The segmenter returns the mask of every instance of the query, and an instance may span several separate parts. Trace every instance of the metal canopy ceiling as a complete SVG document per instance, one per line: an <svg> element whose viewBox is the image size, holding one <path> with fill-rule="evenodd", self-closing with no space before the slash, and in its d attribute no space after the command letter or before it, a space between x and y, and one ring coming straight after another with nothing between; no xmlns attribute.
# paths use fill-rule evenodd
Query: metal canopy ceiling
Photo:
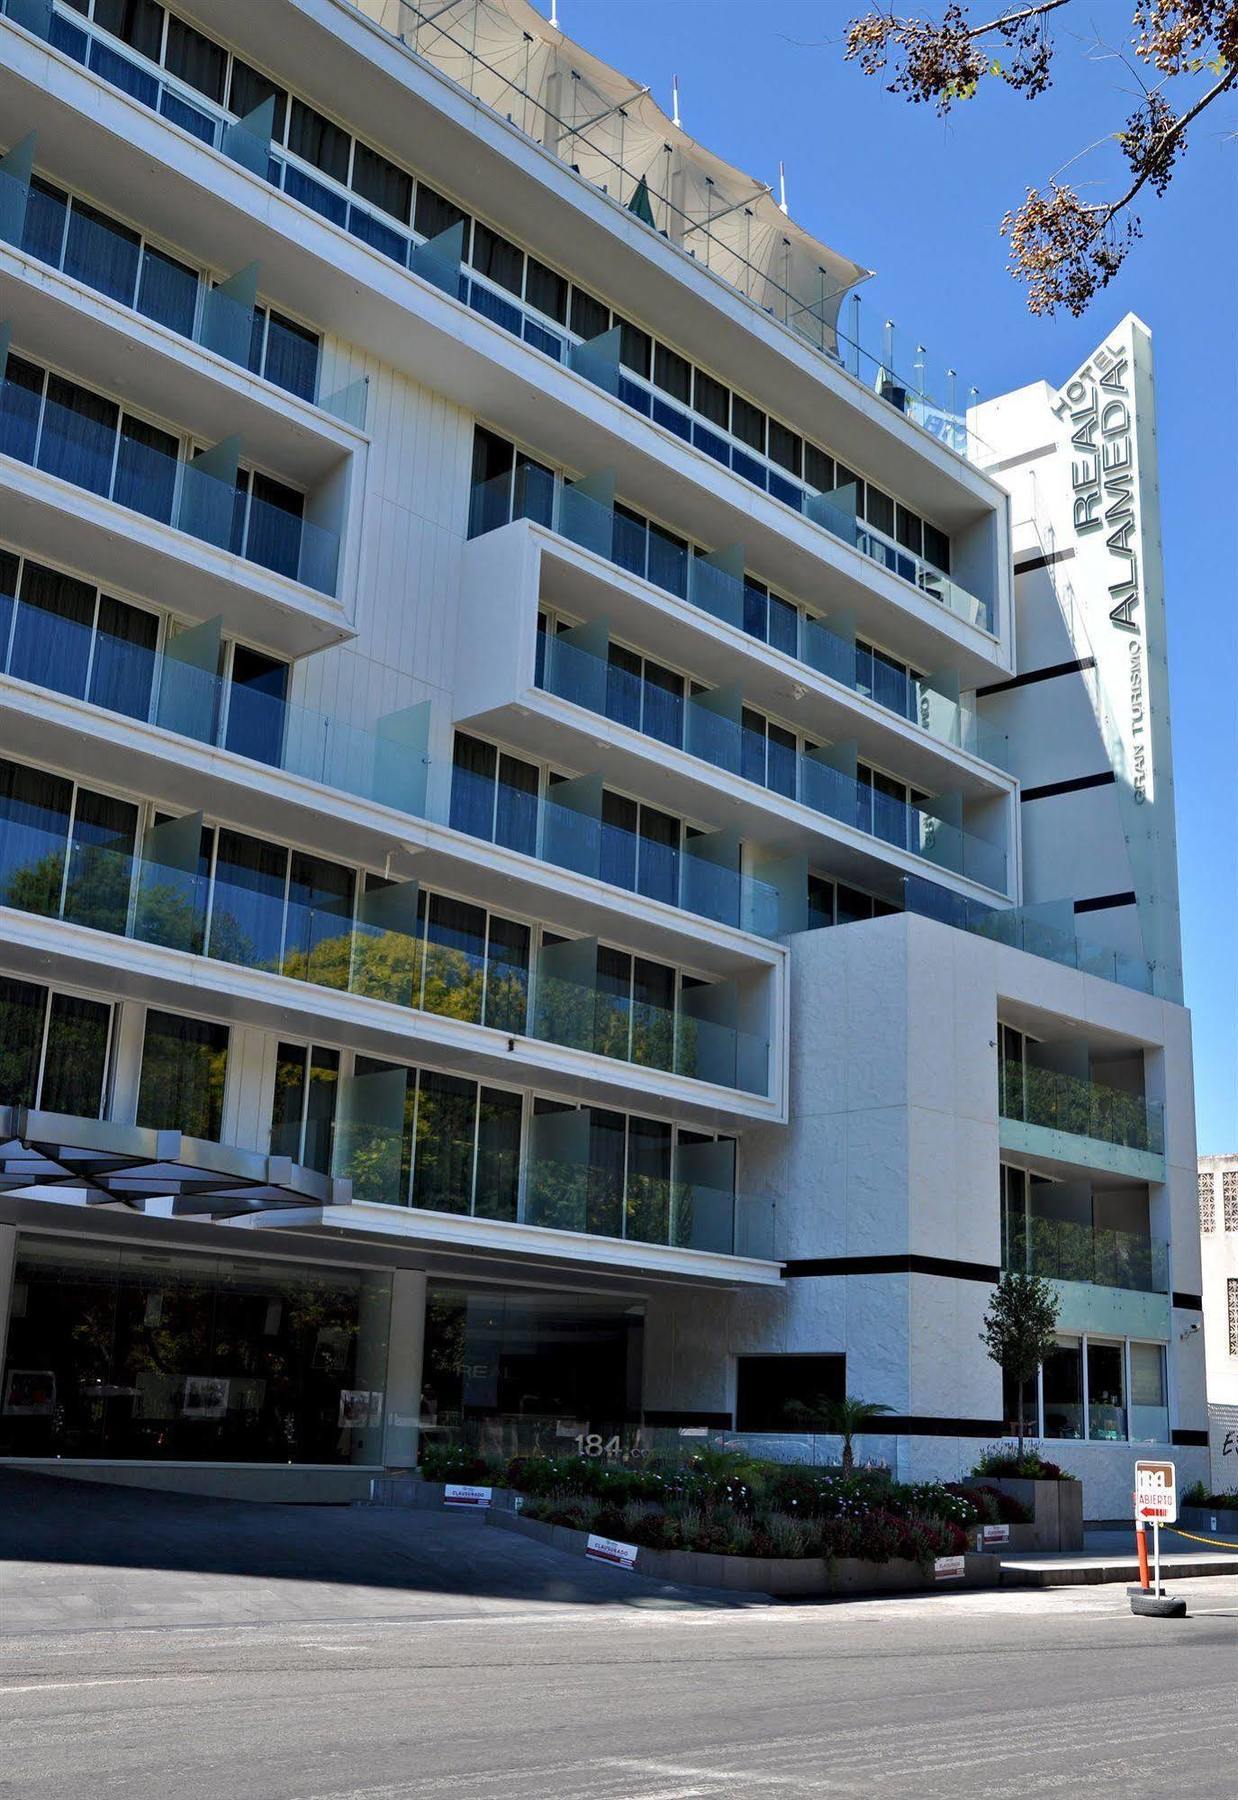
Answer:
<svg viewBox="0 0 1238 1800"><path fill-rule="evenodd" d="M220 1218L307 1205L345 1205L351 1200L351 1181L323 1175L294 1163L289 1157L265 1155L188 1137L175 1130L157 1130L9 1106L0 1108L0 1193L37 1198L40 1190L69 1189L83 1193L88 1206L121 1203L142 1212L150 1200L170 1201L173 1216L206 1214Z"/></svg>

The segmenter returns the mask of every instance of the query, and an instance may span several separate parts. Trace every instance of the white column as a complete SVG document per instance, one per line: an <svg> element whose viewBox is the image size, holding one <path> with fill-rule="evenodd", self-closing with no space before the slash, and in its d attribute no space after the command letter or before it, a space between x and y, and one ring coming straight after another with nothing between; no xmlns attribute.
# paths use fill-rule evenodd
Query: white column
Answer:
<svg viewBox="0 0 1238 1800"><path fill-rule="evenodd" d="M426 1276L424 1270L403 1268L393 1270L390 1324L388 1342L383 1463L389 1468L413 1468L417 1460L423 1369L426 1293Z"/></svg>
<svg viewBox="0 0 1238 1800"><path fill-rule="evenodd" d="M3 1376L10 1318L13 1280L16 1252L17 1230L14 1225L0 1222L0 1380Z"/></svg>

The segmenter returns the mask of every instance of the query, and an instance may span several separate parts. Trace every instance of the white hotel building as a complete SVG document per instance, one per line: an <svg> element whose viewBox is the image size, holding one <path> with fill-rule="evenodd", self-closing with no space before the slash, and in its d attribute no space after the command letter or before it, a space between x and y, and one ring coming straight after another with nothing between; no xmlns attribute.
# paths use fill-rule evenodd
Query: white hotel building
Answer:
<svg viewBox="0 0 1238 1800"><path fill-rule="evenodd" d="M685 136L639 87L554 30L526 0L0 0L0 1348L0 1457L40 1468L242 1492L361 1493L375 1470L410 1465L424 1433L516 1446L712 1428L794 1446L820 1397L853 1393L893 1409L867 1449L909 1475L965 1471L1015 1407L977 1335L999 1269L1030 1266L1059 1282L1062 1342L1036 1389L1032 1427L1085 1482L1089 1515L1124 1512L1135 1445L1172 1449L1189 1479L1207 1464L1189 1021L1182 1010L1150 340L1128 317L1060 391L1041 382L980 407L887 332L875 361L858 347L862 269L795 226L764 188Z"/></svg>

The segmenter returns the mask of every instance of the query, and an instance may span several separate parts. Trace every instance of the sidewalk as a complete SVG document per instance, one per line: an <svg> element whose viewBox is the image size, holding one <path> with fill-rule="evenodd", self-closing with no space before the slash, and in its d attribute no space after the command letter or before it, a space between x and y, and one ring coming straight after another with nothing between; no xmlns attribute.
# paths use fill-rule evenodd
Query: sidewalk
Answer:
<svg viewBox="0 0 1238 1800"><path fill-rule="evenodd" d="M1140 1580L1133 1526L1128 1530L1085 1530L1085 1549L1081 1552L1032 1552L1007 1554L1001 1558L1001 1585L1046 1587L1119 1582L1136 1586ZM1178 1538L1166 1527L1162 1535L1161 1571L1163 1580L1238 1575L1238 1551L1226 1548L1210 1549L1204 1544ZM1151 1536L1148 1532L1148 1549L1151 1562Z"/></svg>

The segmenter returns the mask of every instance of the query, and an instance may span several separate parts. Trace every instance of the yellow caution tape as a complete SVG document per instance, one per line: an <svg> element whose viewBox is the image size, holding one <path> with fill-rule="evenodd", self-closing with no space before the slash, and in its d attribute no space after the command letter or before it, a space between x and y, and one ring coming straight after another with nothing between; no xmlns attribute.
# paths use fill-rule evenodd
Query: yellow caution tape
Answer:
<svg viewBox="0 0 1238 1800"><path fill-rule="evenodd" d="M1215 1548L1224 1548L1238 1551L1238 1543L1234 1543L1209 1537L1200 1536L1182 1530L1174 1526L1162 1525L1162 1529L1172 1532L1176 1535Z"/></svg>

